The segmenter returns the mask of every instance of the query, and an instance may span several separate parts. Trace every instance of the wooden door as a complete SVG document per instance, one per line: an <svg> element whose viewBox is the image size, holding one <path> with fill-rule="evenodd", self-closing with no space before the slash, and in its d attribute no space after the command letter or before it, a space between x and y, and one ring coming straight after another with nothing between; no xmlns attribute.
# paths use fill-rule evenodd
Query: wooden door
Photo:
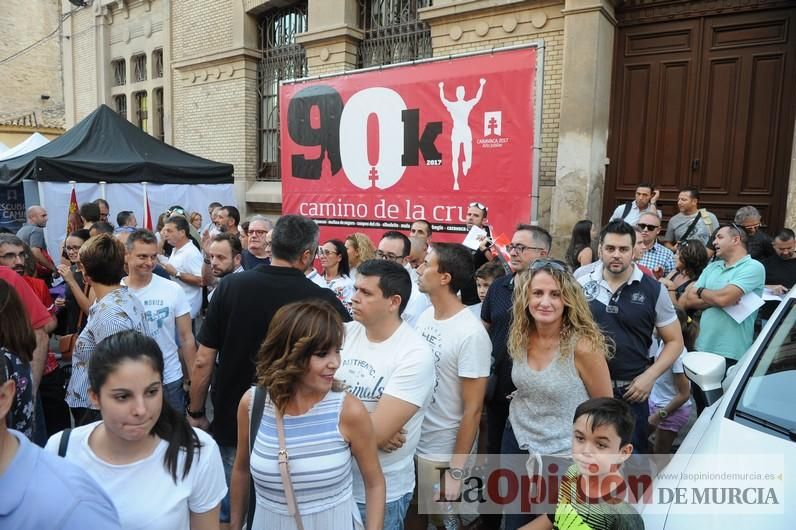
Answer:
<svg viewBox="0 0 796 530"><path fill-rule="evenodd" d="M764 223L776 230L783 226L794 121L794 95L796 84L796 11L772 9L750 12L691 17L680 20L627 25L618 28L611 110L611 128L608 147L610 162L607 170L603 212L605 219L618 203L632 200L635 187L639 182L650 181L663 191L660 203L667 218L676 213L677 190L693 184L701 190L701 203L723 220L731 220L739 206L754 205L762 212Z"/></svg>

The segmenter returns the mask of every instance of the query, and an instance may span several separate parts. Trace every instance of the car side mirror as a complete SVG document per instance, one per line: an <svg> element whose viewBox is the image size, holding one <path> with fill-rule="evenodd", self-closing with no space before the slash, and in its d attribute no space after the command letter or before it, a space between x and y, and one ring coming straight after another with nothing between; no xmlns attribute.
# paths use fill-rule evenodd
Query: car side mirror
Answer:
<svg viewBox="0 0 796 530"><path fill-rule="evenodd" d="M726 370L726 361L723 356L707 352L689 352L683 358L683 364L686 376L704 392L708 406L717 401L723 394L722 382L725 376Z"/></svg>

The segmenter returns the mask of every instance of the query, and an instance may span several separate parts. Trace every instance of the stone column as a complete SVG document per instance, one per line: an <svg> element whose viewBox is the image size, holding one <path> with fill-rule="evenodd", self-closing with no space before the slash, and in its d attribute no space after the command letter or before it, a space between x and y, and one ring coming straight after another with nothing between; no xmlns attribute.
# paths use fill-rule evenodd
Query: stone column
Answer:
<svg viewBox="0 0 796 530"><path fill-rule="evenodd" d="M568 243L573 225L580 219L588 218L600 223L604 183L608 130L614 35L616 22L612 0L567 0L564 11L564 52L561 97L561 107L555 188L553 193L550 228L554 238L554 254L561 257Z"/></svg>
<svg viewBox="0 0 796 530"><path fill-rule="evenodd" d="M357 0L310 0L308 4L308 31L298 36L296 41L305 47L307 58L309 75L317 75L341 72L356 69L358 46L364 35L359 27Z"/></svg>

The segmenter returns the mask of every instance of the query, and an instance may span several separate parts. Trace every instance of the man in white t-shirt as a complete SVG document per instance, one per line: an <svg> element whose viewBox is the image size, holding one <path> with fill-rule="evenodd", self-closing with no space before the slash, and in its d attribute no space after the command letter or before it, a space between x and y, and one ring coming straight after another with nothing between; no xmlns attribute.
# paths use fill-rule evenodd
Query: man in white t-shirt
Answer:
<svg viewBox="0 0 796 530"><path fill-rule="evenodd" d="M448 499L454 499L458 496L468 463L468 457L473 451L478 431L490 367L492 345L488 334L478 318L462 303L457 294L473 276L471 252L464 245L451 243L434 243L418 270L420 291L428 295L433 305L420 316L415 330L424 337L432 350L435 367L435 381L430 404L426 412L417 449L418 469L418 482L429 486L425 491L431 491L431 484L437 484ZM428 513L427 498L419 496L420 513ZM440 469L446 469L444 484L440 484Z"/></svg>
<svg viewBox="0 0 796 530"><path fill-rule="evenodd" d="M185 409L185 393L183 387L183 372L181 360L188 367L192 366L196 353L196 344L192 330L189 304L180 286L174 282L152 274L157 261L158 249L157 240L154 234L146 230L139 230L130 234L126 242L126 260L128 275L121 281L142 304L145 310L145 318L151 330L157 332L154 337L163 354L164 364L164 396L176 411L182 413Z"/></svg>
<svg viewBox="0 0 796 530"><path fill-rule="evenodd" d="M407 236L397 231L389 231L384 233L379 243L376 253L377 258L393 261L403 266L409 273L412 284L410 296L405 308L400 317L414 328L420 315L430 306L430 299L417 288L417 272L410 266L411 242Z"/></svg>
<svg viewBox="0 0 796 530"><path fill-rule="evenodd" d="M432 355L426 343L401 317L411 290L409 274L400 264L389 260L369 260L359 266L356 282L356 291L351 300L355 322L346 323L346 332L341 354L342 363L335 377L346 386L348 391L361 400L370 413L377 439L380 461L387 488L384 530L401 530L414 487L414 455L420 436L423 417L432 389L434 370ZM364 520L365 514L365 498L363 481L358 470L354 473L354 496Z"/></svg>
<svg viewBox="0 0 796 530"><path fill-rule="evenodd" d="M202 276L203 258L201 253L191 241L189 237L190 231L188 222L185 217L175 215L166 220L163 230L163 235L167 242L174 247L171 255L163 267L172 277L183 290L190 304L191 319L196 318L201 310L203 281Z"/></svg>

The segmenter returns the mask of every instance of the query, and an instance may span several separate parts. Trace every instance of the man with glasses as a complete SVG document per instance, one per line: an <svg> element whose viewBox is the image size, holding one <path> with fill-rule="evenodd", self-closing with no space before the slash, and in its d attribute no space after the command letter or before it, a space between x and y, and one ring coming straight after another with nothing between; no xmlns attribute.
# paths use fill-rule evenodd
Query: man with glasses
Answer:
<svg viewBox="0 0 796 530"><path fill-rule="evenodd" d="M266 265L270 264L270 244L267 240L267 235L270 229L268 225L269 220L262 216L255 216L249 220L249 231L248 248L241 253L241 264L244 270L250 270L260 265Z"/></svg>
<svg viewBox="0 0 796 530"><path fill-rule="evenodd" d="M760 229L761 225L761 216L759 211L753 206L742 206L736 213L734 219L734 223L744 229L747 235L747 251L752 258L761 261L769 257L774 255L774 251L771 237Z"/></svg>
<svg viewBox="0 0 796 530"><path fill-rule="evenodd" d="M251 387L257 353L265 337L272 318L278 309L292 302L310 299L324 299L336 309L344 321L351 321L349 313L331 290L317 287L303 275L314 259L318 248L319 228L311 219L297 215L285 215L280 218L274 229L272 259L271 264L228 276L218 286L209 304L205 320L197 337L199 346L191 374L190 400L186 412L192 425L210 431L220 448L228 485L237 445L237 408L242 396ZM212 425L206 417L205 404L212 377L214 382L211 397L214 413ZM222 523L229 523L229 496L222 500L220 519Z"/></svg>
<svg viewBox="0 0 796 530"><path fill-rule="evenodd" d="M621 220L613 220L604 227L600 236L601 262L591 273L578 279L583 288L595 321L616 346L615 356L608 363L615 398L625 400L633 410L636 422L632 441L635 453L648 453L647 425L650 412L648 399L655 381L668 370L683 351L683 340L680 325L666 288L654 279L644 274L633 262L633 251L636 241L636 232L632 226ZM655 329L663 341L663 350L654 363L650 363L649 350Z"/></svg>
<svg viewBox="0 0 796 530"><path fill-rule="evenodd" d="M660 220L656 214L645 213L640 216L638 221L635 225L637 236L641 241L644 247L644 251L639 261L639 264L649 268L657 278L661 278L673 270L676 266L673 252L658 242L657 238L660 231Z"/></svg>
<svg viewBox="0 0 796 530"><path fill-rule="evenodd" d="M412 289L410 297L400 317L414 328L420 315L432 304L426 295L421 292L417 285L418 274L408 261L411 251L411 241L407 236L397 231L389 231L384 233L376 251L376 258L393 261L404 267L410 275Z"/></svg>
<svg viewBox="0 0 796 530"><path fill-rule="evenodd" d="M702 310L700 322L700 332L695 345L699 351L710 352L725 356L728 366L735 364L752 344L754 337L754 324L757 314L756 310L747 316L740 324L723 309L736 305L745 294L752 293L762 296L765 279L765 270L763 265L748 254L746 246L748 236L744 228L732 223L719 229L714 239L715 259L703 271L696 282L692 283L680 299L680 303L686 310Z"/></svg>
<svg viewBox="0 0 796 530"><path fill-rule="evenodd" d="M552 236L542 227L519 223L507 249L511 257L510 264L514 273L496 279L490 287L482 304L481 317L489 333L492 347L493 368L486 396L487 424L487 453L492 454L500 454L502 437L509 410L509 402L508 397L515 389L511 379L512 362L507 347L508 332L511 321L514 283L516 274L528 269L532 262L549 254L552 243Z"/></svg>

